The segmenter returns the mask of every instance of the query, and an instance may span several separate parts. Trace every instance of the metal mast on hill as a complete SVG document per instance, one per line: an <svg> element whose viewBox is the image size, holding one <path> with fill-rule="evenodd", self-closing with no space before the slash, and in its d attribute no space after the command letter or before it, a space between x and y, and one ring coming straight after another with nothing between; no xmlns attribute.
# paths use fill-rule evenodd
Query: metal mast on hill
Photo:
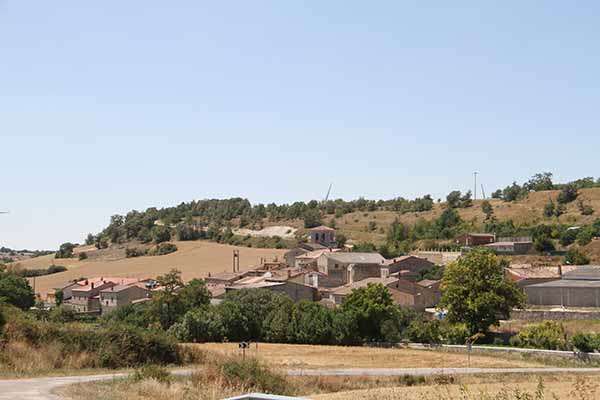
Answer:
<svg viewBox="0 0 600 400"><path fill-rule="evenodd" d="M324 202L327 202L329 198L331 191L332 187L332 183L330 183L327 193L325 197Z"/></svg>

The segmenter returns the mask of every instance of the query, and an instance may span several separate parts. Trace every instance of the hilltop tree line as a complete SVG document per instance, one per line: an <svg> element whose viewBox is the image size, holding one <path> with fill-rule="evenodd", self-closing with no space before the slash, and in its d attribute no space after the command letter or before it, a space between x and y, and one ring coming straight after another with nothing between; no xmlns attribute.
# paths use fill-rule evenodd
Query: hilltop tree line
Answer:
<svg viewBox="0 0 600 400"><path fill-rule="evenodd" d="M503 189L499 189L492 193L492 198L498 199L502 199L508 202L512 202L520 200L526 197L529 192L535 192L553 190L561 190L558 200L558 204L566 204L573 201L577 198L577 193L579 189L595 188L600 187L600 178L596 179L589 177L581 178L571 182L560 184L553 182L553 174L549 172L542 172L534 175L526 182L520 185L516 181Z"/></svg>
<svg viewBox="0 0 600 400"><path fill-rule="evenodd" d="M150 208L142 212L133 210L125 215L115 215L111 217L109 225L97 235L89 234L85 244L94 245L98 248L106 248L111 243L121 243L136 239L144 243L159 243L170 240L175 237L179 240L208 239L227 242L233 234L227 231L235 221L239 227L261 228L265 218L272 222L299 219L303 220L305 229L320 225L322 216L331 215L338 217L357 211L365 211L387 210L402 213L432 210L433 202L431 196L427 195L413 200L401 198L374 201L361 198L353 201L335 200L323 202L313 201L279 205L274 203L253 205L246 199L241 198L202 200L183 203L175 207L160 208ZM61 257L63 252L58 253Z"/></svg>

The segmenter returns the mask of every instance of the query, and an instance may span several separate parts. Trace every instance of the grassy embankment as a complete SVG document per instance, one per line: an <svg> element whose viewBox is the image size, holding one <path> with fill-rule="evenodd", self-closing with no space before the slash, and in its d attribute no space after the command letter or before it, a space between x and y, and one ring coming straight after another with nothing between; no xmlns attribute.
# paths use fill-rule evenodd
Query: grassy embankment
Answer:
<svg viewBox="0 0 600 400"><path fill-rule="evenodd" d="M135 373L130 378L103 382L80 384L62 388L59 393L73 400L100 398L107 400L165 400L174 398L215 400L250 392L264 392L285 395L301 396L313 399L427 399L434 400L459 399L463 400L486 399L510 400L515 399L543 399L544 397L534 397L536 392L551 398L562 399L591 399L597 384L597 376L586 374L550 375L516 374L475 376L389 377L288 377L283 375L283 366L301 366L317 368L332 365L347 367L376 366L413 367L421 366L440 367L440 362L451 365L456 355L402 350L369 349L351 348L344 352L342 348L319 346L259 345L260 358L248 357L245 362L233 351L221 348L229 345L211 345L195 346L195 351L204 353L203 367L187 378L171 378L163 371L152 369ZM502 362L495 363L491 360L480 365L506 365ZM532 397L525 397L525 393L529 393ZM374 354L369 359L368 353Z"/></svg>

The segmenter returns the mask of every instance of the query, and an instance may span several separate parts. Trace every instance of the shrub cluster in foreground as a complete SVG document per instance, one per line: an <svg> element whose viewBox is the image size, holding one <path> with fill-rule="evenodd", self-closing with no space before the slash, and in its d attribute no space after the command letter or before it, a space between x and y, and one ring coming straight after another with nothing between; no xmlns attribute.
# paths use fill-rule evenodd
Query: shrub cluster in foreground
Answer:
<svg viewBox="0 0 600 400"><path fill-rule="evenodd" d="M36 352L43 352L50 348L61 357L54 362L60 364L61 360L74 357L85 360L77 367L82 368L102 367L109 368L131 367L147 364L170 364L179 363L181 356L178 352L176 341L169 337L162 331L143 329L134 326L122 324L110 324L105 326L77 323L61 323L37 320L31 315L9 306L3 306L3 314L7 320L2 333L0 363L17 370L25 362L26 352L33 358ZM9 349L28 349L17 356Z"/></svg>

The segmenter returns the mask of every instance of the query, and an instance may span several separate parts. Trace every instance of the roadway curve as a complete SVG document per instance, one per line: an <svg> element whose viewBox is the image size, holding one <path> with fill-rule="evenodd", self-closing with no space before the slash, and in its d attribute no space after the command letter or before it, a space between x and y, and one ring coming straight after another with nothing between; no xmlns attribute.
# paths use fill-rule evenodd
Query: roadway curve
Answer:
<svg viewBox="0 0 600 400"><path fill-rule="evenodd" d="M392 369L364 368L354 369L334 369L304 370L296 369L287 371L288 375L295 376L399 376L410 375L417 376L450 375L513 373L600 373L600 368L396 368ZM62 398L52 393L56 388L70 384L107 380L124 377L126 373L79 376L34 378L28 379L0 380L0 400L59 400ZM179 370L172 372L177 375L189 375L192 370Z"/></svg>

